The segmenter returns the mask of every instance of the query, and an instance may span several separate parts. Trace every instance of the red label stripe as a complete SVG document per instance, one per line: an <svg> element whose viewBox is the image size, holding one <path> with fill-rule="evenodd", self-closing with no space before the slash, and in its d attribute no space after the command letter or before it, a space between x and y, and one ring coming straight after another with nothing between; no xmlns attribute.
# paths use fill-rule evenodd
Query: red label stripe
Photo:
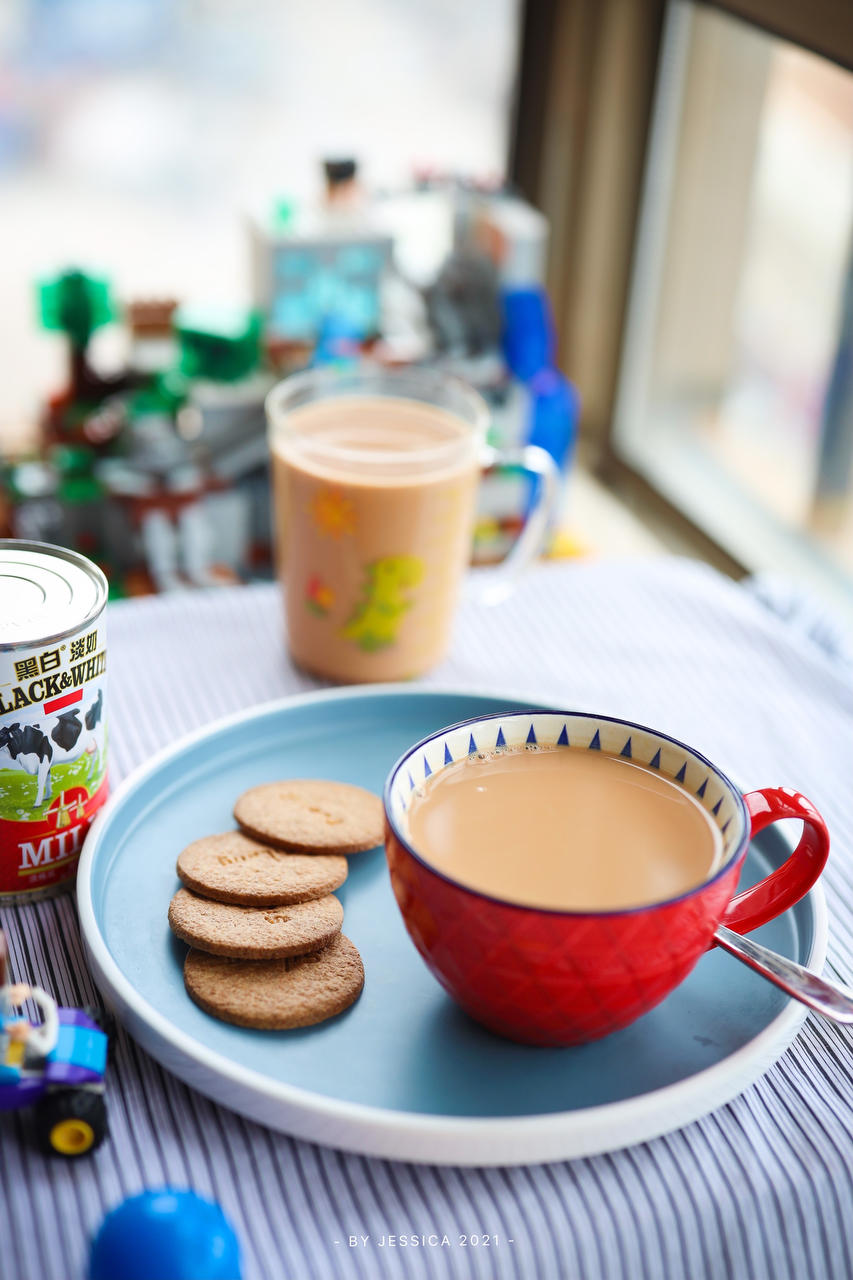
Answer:
<svg viewBox="0 0 853 1280"><path fill-rule="evenodd" d="M54 712L62 709L74 703L81 701L83 697L83 689L78 689L44 703L43 708L44 715L48 715Z"/></svg>

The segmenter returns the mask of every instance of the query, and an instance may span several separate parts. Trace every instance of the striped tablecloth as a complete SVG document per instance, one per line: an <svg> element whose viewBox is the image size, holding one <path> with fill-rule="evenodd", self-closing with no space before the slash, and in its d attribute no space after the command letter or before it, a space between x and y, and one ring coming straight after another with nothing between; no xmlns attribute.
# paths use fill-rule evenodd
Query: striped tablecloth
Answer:
<svg viewBox="0 0 853 1280"><path fill-rule="evenodd" d="M732 1103L681 1131L622 1152L547 1166L481 1170L422 1167L345 1155L275 1134L218 1107L172 1078L122 1033L109 1080L110 1140L91 1158L71 1165L35 1154L24 1113L0 1116L0 1275L5 1280L83 1280L89 1239L108 1207L144 1186L181 1185L218 1199L239 1232L245 1256L244 1280L301 1280L330 1277L518 1277L522 1280L660 1280L664 1277L847 1280L853 1273L853 1033L810 1017L797 1040L765 1077ZM825 877L831 918L830 971L853 980L853 850L850 803L853 780L853 703L850 670L831 662L807 637L778 619L746 591L691 561L666 560L540 567L509 601L490 610L468 603L460 612L452 655L425 683L512 692L653 724L697 746L747 787L793 783L811 797L826 816L835 842ZM276 591L262 586L123 603L109 609L111 762L114 782L180 734L228 712L314 686L285 659ZM41 984L69 1005L97 1000L83 957L72 897L0 913L9 939L13 977ZM378 1239L403 1233L447 1235L450 1246L378 1246ZM459 1247L459 1234L486 1232L515 1242L502 1248ZM358 1235L370 1240L351 1249L346 1239Z"/></svg>

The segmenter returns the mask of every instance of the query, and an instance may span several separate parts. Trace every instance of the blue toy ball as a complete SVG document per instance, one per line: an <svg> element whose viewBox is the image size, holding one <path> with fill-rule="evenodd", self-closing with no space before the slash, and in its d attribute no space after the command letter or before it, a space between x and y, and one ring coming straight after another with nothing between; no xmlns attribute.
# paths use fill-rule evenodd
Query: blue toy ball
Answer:
<svg viewBox="0 0 853 1280"><path fill-rule="evenodd" d="M106 1215L93 1241L90 1257L89 1280L191 1280L241 1280L239 1243L219 1204L201 1198L192 1191L163 1188L143 1192L128 1198Z"/></svg>

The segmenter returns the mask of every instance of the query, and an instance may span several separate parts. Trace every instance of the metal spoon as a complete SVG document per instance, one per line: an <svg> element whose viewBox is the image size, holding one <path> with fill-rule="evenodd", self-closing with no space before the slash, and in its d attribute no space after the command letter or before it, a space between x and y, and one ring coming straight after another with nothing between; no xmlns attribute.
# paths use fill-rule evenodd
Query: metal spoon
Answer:
<svg viewBox="0 0 853 1280"><path fill-rule="evenodd" d="M793 997L824 1016L839 1023L853 1023L853 990L813 973L798 963L720 925L716 930L715 939L718 945Z"/></svg>

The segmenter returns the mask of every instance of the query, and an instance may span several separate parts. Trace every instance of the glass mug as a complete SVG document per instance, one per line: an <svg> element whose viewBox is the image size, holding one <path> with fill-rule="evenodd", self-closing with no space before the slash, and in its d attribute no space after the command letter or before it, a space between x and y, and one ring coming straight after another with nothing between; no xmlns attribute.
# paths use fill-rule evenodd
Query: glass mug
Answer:
<svg viewBox="0 0 853 1280"><path fill-rule="evenodd" d="M322 369L298 373L274 387L266 400L273 479L277 568L283 583L289 649L296 664L315 675L340 682L389 681L417 676L441 660L449 647L453 614L470 555L481 471L497 465L518 466L540 478L522 534L499 569L477 571L487 586L482 598L492 602L504 597L538 550L559 495L558 472L552 457L536 446L498 452L485 443L490 410L481 396L459 379L435 370Z"/></svg>

